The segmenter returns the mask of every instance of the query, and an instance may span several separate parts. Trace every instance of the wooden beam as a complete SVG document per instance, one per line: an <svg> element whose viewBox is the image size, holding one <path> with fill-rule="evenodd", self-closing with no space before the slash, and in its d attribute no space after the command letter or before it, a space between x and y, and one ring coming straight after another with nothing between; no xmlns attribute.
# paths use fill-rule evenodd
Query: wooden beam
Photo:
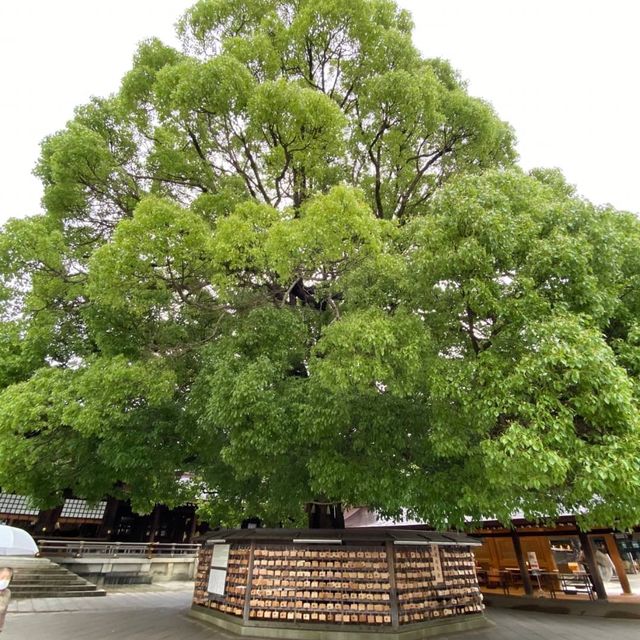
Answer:
<svg viewBox="0 0 640 640"><path fill-rule="evenodd" d="M393 542L388 541L386 544L386 551L389 575L390 595L390 606L391 624L393 628L399 628L399 614L398 597L395 570L395 550Z"/></svg>
<svg viewBox="0 0 640 640"><path fill-rule="evenodd" d="M253 577L254 559L255 553L256 541L252 539L250 546L247 581L246 585L245 598L243 609L243 622L246 623L250 621L250 612L251 596Z"/></svg>
<svg viewBox="0 0 640 640"><path fill-rule="evenodd" d="M541 530L530 530L516 529L517 533L520 538L531 537L552 536L556 537L567 536L577 536L579 532L578 528L569 527L564 528L552 528ZM470 534L472 537L481 538L506 538L511 537L511 530L505 530L503 531L492 531L474 532Z"/></svg>
<svg viewBox="0 0 640 640"><path fill-rule="evenodd" d="M606 534L603 536L609 554L612 560L624 594L632 594L631 587L626 572L624 564L620 555L616 540L612 534Z"/></svg>
<svg viewBox="0 0 640 640"><path fill-rule="evenodd" d="M533 589L528 569L522 549L520 539L516 531L512 529L511 535L516 557L520 571L525 595L529 596L533 595Z"/></svg>
<svg viewBox="0 0 640 640"><path fill-rule="evenodd" d="M602 600L607 600L608 598L602 578L598 569L592 544L590 539L587 533L580 531L578 535L587 567L592 580L593 586L598 598Z"/></svg>

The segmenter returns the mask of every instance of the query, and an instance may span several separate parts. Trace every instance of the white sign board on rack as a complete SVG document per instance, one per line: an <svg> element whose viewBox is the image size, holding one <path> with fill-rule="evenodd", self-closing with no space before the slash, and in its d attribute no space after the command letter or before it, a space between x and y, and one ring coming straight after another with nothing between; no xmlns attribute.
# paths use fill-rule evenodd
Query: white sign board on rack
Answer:
<svg viewBox="0 0 640 640"><path fill-rule="evenodd" d="M210 594L219 595L224 595L225 591L227 568L229 559L230 545L226 544L215 544L213 548L211 566L209 577L207 590Z"/></svg>
<svg viewBox="0 0 640 640"><path fill-rule="evenodd" d="M221 568L227 569L229 557L230 549L230 544L215 544L213 547L213 552L211 564L212 567Z"/></svg>
<svg viewBox="0 0 640 640"><path fill-rule="evenodd" d="M207 589L209 593L217 595L224 595L225 590L226 576L227 571L224 569L220 569L212 568L210 571L208 585Z"/></svg>

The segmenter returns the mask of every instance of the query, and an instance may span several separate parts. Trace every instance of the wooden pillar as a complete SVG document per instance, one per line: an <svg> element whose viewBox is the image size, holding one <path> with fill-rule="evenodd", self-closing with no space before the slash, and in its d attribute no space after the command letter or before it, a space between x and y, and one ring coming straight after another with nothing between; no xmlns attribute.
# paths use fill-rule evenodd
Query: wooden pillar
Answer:
<svg viewBox="0 0 640 640"><path fill-rule="evenodd" d="M390 608L391 624L393 628L399 628L399 612L397 587L395 573L395 550L393 542L386 542L386 551L389 576L390 594Z"/></svg>
<svg viewBox="0 0 640 640"><path fill-rule="evenodd" d="M631 587L626 572L625 567L619 552L618 546L614 537L611 533L604 535L604 540L609 554L615 567L616 573L618 577L624 594L632 594Z"/></svg>
<svg viewBox="0 0 640 640"><path fill-rule="evenodd" d="M529 596L533 595L533 589L527 565L522 551L521 542L516 530L512 528L511 533L511 537L523 584L525 595Z"/></svg>
<svg viewBox="0 0 640 640"><path fill-rule="evenodd" d="M40 511L35 527L35 534L39 536L49 536L54 530L63 508L63 504L52 509Z"/></svg>
<svg viewBox="0 0 640 640"><path fill-rule="evenodd" d="M246 624L249 620L250 608L253 575L254 557L255 553L256 541L252 539L250 546L247 580L243 613L243 620ZM194 518L195 520L195 513Z"/></svg>
<svg viewBox="0 0 640 640"><path fill-rule="evenodd" d="M547 536L545 536L546 543L545 548L546 555L546 559L548 559L549 565L549 571L558 571L557 562L556 564L555 556L552 550L552 544L551 539Z"/></svg>
<svg viewBox="0 0 640 640"><path fill-rule="evenodd" d="M598 599L607 600L607 593L602 578L598 569L592 544L590 539L586 532L579 531L578 535L582 549L585 561L587 565L591 577L594 590L597 595Z"/></svg>

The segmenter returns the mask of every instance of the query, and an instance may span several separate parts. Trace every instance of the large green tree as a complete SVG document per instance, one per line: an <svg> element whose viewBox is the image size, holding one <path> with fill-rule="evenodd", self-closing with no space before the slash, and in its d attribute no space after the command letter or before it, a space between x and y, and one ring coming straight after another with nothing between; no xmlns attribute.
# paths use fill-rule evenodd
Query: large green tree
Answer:
<svg viewBox="0 0 640 640"><path fill-rule="evenodd" d="M0 240L0 486L54 505L66 489L93 500L108 494L131 497L139 509L157 502L175 503L206 491L212 518L228 522L253 514L272 522L297 522L309 501L366 505L392 515L405 508L439 526L520 510L531 516L552 516L563 509L585 514L589 522L627 524L640 521L640 428L637 418L640 364L640 226L633 216L595 207L577 197L555 171L523 173L514 166L513 134L486 103L468 95L463 82L445 61L423 59L412 44L410 17L389 0L201 0L180 21L181 52L154 40L143 43L117 94L79 107L65 129L45 140L37 171L45 185L44 215L7 223Z"/></svg>

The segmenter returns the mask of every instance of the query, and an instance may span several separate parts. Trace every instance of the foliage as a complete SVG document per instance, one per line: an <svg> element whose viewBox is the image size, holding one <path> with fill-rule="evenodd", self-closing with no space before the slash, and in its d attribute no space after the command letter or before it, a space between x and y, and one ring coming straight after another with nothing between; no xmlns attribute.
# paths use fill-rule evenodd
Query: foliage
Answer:
<svg viewBox="0 0 640 640"><path fill-rule="evenodd" d="M118 93L80 107L67 127L44 141L37 171L45 186L45 215L9 222L0 236L0 486L34 496L42 505L55 505L66 488L95 501L105 494L131 497L138 508L180 501L206 491L210 518L233 524L248 514L275 523L300 522L303 503L316 499L368 506L392 515L404 508L436 525L454 525L485 515L504 517L518 508L532 516L552 516L565 509L585 514L590 522L628 524L640 521L639 427L638 422L640 229L635 217L595 207L577 197L557 172L539 170L528 176L515 168L512 133L485 102L469 96L462 81L444 60L424 60L411 43L411 19L390 0L201 0L179 22L182 52L151 39L141 45Z"/></svg>

